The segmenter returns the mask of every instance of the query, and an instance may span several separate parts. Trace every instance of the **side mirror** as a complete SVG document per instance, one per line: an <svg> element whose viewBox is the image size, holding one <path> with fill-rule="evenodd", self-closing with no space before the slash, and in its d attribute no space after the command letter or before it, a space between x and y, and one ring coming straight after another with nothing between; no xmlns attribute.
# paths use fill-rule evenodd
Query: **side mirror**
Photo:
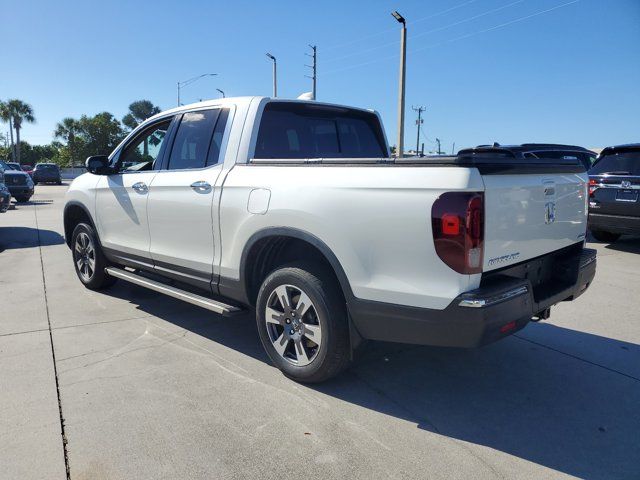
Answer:
<svg viewBox="0 0 640 480"><path fill-rule="evenodd" d="M87 171L93 174L98 175L108 175L114 172L110 165L108 156L104 155L96 155L88 157L85 164Z"/></svg>

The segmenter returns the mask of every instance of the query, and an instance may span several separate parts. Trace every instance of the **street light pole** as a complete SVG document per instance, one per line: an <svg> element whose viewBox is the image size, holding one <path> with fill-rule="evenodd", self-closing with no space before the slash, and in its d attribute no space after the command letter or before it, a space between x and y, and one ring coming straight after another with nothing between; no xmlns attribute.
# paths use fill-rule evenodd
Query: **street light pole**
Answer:
<svg viewBox="0 0 640 480"><path fill-rule="evenodd" d="M222 94L222 98L225 98L225 92L222 90L217 88L216 90Z"/></svg>
<svg viewBox="0 0 640 480"><path fill-rule="evenodd" d="M406 20L396 10L391 14L398 22L402 24L401 35L401 47L399 81L398 115L398 132L397 155L398 159L403 157L404 141L404 114L405 94L406 52Z"/></svg>
<svg viewBox="0 0 640 480"><path fill-rule="evenodd" d="M266 56L272 60L273 64L273 98L277 97L277 66L276 57L270 54L271 53L266 53Z"/></svg>
<svg viewBox="0 0 640 480"><path fill-rule="evenodd" d="M180 95L181 87L183 87L189 85L193 83L201 78L209 76L217 76L217 74L215 73L206 73L200 75L181 82L177 82L177 106L181 106L180 99Z"/></svg>

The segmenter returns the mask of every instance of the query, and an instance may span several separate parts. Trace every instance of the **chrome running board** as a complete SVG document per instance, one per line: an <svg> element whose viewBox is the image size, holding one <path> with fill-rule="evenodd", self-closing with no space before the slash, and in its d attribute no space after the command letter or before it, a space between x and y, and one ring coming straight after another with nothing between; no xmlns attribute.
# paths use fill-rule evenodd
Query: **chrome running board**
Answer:
<svg viewBox="0 0 640 480"><path fill-rule="evenodd" d="M164 284L160 282L141 276L126 270L112 267L106 267L105 272L111 276L157 292L186 302L209 310L222 315L228 315L242 311L239 307L228 305L218 301Z"/></svg>

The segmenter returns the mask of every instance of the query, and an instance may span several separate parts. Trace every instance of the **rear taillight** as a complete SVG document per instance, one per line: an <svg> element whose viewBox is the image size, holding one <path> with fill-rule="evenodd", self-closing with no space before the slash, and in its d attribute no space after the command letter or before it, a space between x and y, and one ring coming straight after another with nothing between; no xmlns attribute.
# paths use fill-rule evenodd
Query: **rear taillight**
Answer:
<svg viewBox="0 0 640 480"><path fill-rule="evenodd" d="M440 196L434 203L432 209L432 226L435 248L436 252L442 261L458 273L469 274L481 273L482 269L484 241L484 194L480 192L448 192Z"/></svg>
<svg viewBox="0 0 640 480"><path fill-rule="evenodd" d="M592 196L594 192L598 187L598 183L596 179L589 179L589 196Z"/></svg>

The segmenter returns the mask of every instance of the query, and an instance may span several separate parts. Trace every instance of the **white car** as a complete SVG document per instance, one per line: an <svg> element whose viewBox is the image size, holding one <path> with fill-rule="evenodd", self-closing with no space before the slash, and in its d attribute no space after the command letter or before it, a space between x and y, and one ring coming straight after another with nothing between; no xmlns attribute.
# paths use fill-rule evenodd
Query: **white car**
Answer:
<svg viewBox="0 0 640 480"><path fill-rule="evenodd" d="M65 234L80 281L90 289L102 289L119 278L227 315L255 307L258 330L266 351L277 367L297 381L318 382L333 376L345 368L362 339L463 347L479 346L515 332L532 320L547 319L551 305L578 297L595 276L595 251L584 248L587 214L587 177L579 160L529 157L518 147L486 147L462 151L454 157L391 159L379 116L373 111L310 101L244 97L203 102L163 112L140 124L111 154L87 159L88 173L76 178L68 191L64 215Z"/></svg>

